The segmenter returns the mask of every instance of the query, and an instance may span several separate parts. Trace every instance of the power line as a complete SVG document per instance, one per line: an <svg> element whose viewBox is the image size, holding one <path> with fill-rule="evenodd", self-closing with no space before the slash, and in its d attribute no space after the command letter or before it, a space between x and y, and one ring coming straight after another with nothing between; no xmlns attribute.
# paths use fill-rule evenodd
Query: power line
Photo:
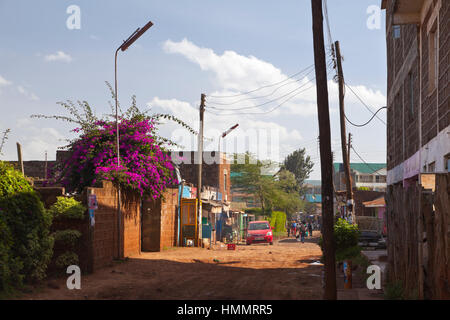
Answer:
<svg viewBox="0 0 450 320"><path fill-rule="evenodd" d="M227 95L219 96L211 95L208 97L215 98L229 98L236 97L249 94L260 90L266 88L270 87L283 83L308 70L309 68L314 67L314 64L312 64L304 69L290 76L284 80L268 85L262 86L256 89L241 93L232 95Z"/></svg>
<svg viewBox="0 0 450 320"><path fill-rule="evenodd" d="M241 110L252 109L260 107L268 104L278 100L287 96L291 94L309 84L310 84L310 82L306 82L308 83L303 84L295 89L279 97L254 106L241 107L232 109L230 108L220 108L212 106L209 106L209 108L222 111L234 111ZM310 81L312 81L316 78L314 78ZM304 91L299 91L302 92Z"/></svg>
<svg viewBox="0 0 450 320"><path fill-rule="evenodd" d="M285 86L293 83L302 81L304 79L295 79L294 81L288 82L276 88L269 94L260 96L245 98L235 101L229 103L225 103L213 102L210 104L215 105L232 105L241 102L249 100L260 99L268 97L272 95L280 89ZM309 72L304 75L304 77L305 77L315 70L313 69L312 68Z"/></svg>
<svg viewBox="0 0 450 320"><path fill-rule="evenodd" d="M372 110L360 97L350 86L345 83L345 86L349 88L351 91L358 99L366 108L368 111L375 115L376 115L376 111L375 114ZM377 116L377 117L380 121L386 125L386 122L385 122ZM378 109L377 113L379 111Z"/></svg>
<svg viewBox="0 0 450 320"><path fill-rule="evenodd" d="M266 114L270 113L274 111L280 107L285 103L297 96L301 93L310 89L315 86L314 85L313 83L311 86L303 90L302 90L297 93L286 99L282 102L270 110L263 112L244 112L236 113L222 114L216 113L206 110L208 112L217 115L221 116L240 115L253 115ZM299 89L298 87L297 89L293 91L295 91ZM237 109L231 109L234 110L239 110ZM216 109L218 108L213 108Z"/></svg>
<svg viewBox="0 0 450 320"><path fill-rule="evenodd" d="M236 111L255 108L263 106L275 101L279 99L287 96L293 93L308 84L312 85L304 89L289 97L279 104L270 110L262 112L242 112L230 113L226 114L213 112L206 109L207 112L220 116L239 115L251 115L266 114L272 112L280 107L285 103L297 96L301 93L306 91L310 89L316 85L313 83L314 77L310 83L306 83L302 85L282 96L264 103L258 105L232 109L212 107L208 107L215 110L224 111Z"/></svg>
<svg viewBox="0 0 450 320"><path fill-rule="evenodd" d="M348 122L354 126L358 127L362 127L366 125L371 122L374 117L375 117L377 113L383 109L387 108L387 106L385 106L380 108L373 114L373 115L366 123L362 124L359 125L352 122L346 117L348 116L344 114L345 118Z"/></svg>
<svg viewBox="0 0 450 320"><path fill-rule="evenodd" d="M360 160L364 162L372 171L373 169L373 174L380 171L381 169L376 170L369 165L358 153L354 148L353 144L350 145L352 146L350 146L352 150L353 150Z"/></svg>

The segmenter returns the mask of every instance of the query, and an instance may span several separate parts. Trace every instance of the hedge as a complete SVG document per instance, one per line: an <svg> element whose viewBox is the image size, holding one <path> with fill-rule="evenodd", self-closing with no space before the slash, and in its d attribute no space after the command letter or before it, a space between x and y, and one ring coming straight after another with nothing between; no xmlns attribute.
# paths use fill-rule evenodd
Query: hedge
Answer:
<svg viewBox="0 0 450 320"><path fill-rule="evenodd" d="M24 281L33 281L43 279L53 252L53 238L48 234L52 219L51 215L45 210L42 202L27 180L9 164L0 161L0 292L5 293L16 287L20 287Z"/></svg>
<svg viewBox="0 0 450 320"><path fill-rule="evenodd" d="M285 212L277 211L273 211L271 217L270 223L273 228L274 226L274 232L284 232L285 230L286 217L286 213Z"/></svg>
<svg viewBox="0 0 450 320"><path fill-rule="evenodd" d="M57 201L50 207L49 211L55 219L83 219L85 215L86 208L78 201L73 198L60 196L61 197L57 197Z"/></svg>

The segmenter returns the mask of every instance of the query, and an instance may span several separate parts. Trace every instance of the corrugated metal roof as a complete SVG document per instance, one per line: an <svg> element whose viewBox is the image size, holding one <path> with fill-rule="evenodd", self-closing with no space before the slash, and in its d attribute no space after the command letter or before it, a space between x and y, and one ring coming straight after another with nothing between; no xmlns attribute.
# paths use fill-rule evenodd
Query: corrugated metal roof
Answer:
<svg viewBox="0 0 450 320"><path fill-rule="evenodd" d="M386 163L367 163L369 164L363 163L351 163L350 166L351 169L360 172L360 173L371 174L380 170L387 167ZM343 171L343 163L333 163L334 168L335 172Z"/></svg>

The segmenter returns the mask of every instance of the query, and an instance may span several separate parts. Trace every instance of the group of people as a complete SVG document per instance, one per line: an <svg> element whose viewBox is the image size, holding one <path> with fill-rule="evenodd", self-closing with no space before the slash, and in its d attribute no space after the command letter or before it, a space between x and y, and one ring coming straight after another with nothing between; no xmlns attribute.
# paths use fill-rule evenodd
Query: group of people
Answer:
<svg viewBox="0 0 450 320"><path fill-rule="evenodd" d="M287 227L288 237L292 236L291 235L291 234L297 238L297 241L302 241L300 242L304 243L306 237L312 237L313 233L313 225L309 222L307 223L303 221L301 222L293 221L290 226Z"/></svg>

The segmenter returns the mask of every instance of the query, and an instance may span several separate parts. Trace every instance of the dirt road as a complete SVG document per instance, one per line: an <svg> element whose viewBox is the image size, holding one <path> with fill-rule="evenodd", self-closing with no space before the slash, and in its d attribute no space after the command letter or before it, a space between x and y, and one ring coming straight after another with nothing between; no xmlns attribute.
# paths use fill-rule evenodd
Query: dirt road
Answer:
<svg viewBox="0 0 450 320"><path fill-rule="evenodd" d="M273 246L263 244L247 246L241 244L233 251L222 248L215 250L196 248L174 248L162 252L146 253L129 258L127 262L115 262L113 266L99 270L93 274L81 276L81 290L67 290L65 278L49 280L39 287L21 297L23 299L194 299L321 299L322 295L321 273L324 266L310 263L318 261L322 252L316 243L318 234L303 244L293 238L276 241Z"/></svg>

